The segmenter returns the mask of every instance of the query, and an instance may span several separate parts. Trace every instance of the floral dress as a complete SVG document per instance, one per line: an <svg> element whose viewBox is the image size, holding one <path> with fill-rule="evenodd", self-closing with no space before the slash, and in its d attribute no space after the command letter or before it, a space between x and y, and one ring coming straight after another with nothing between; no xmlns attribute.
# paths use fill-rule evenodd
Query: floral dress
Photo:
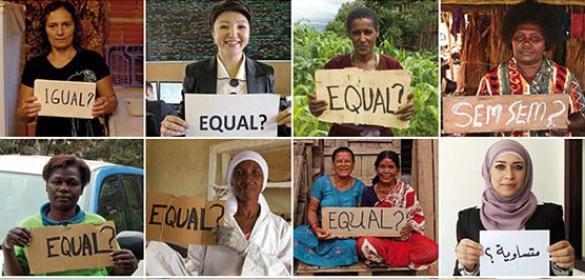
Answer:
<svg viewBox="0 0 585 280"><path fill-rule="evenodd" d="M358 261L356 249L356 242L354 238L342 239L319 240L309 225L301 225L294 230L294 257L299 260L305 263L316 266L335 266L350 265ZM361 181L356 179L353 185L348 189L344 191L339 191L332 183L330 176L322 176L316 180L311 190L311 197L318 199L320 202L320 208L325 207L354 207L358 206L364 186ZM318 218L321 219L321 209L318 209Z"/></svg>

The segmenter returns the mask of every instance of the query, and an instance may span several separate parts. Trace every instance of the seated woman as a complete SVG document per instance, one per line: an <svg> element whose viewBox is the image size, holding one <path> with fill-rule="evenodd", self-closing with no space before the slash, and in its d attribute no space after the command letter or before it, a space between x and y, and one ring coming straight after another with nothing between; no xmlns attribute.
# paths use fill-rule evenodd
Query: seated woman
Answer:
<svg viewBox="0 0 585 280"><path fill-rule="evenodd" d="M354 48L353 54L346 54L338 56L329 60L325 66L325 69L340 69L354 67L365 70L380 70L403 69L398 61L391 57L381 54L375 53L375 48L376 42L379 36L379 19L376 12L368 8L357 8L348 15L346 22L346 28ZM392 132L390 128L372 125L359 125L347 123L339 124L335 123L331 127L327 136L392 136ZM327 101L323 100L317 100L315 95L309 95L309 108L312 114L317 117L321 115L326 109L328 105ZM409 120L413 117L414 109L411 100L413 95L409 93L407 105L396 112L399 119L405 121Z"/></svg>
<svg viewBox="0 0 585 280"><path fill-rule="evenodd" d="M489 95L493 96L506 95L561 94L567 94L570 98L570 104L568 130L534 131L517 131L509 133L497 133L497 136L563 136L570 132L573 136L585 134L585 101L582 88L573 72L545 57L544 52L553 48L557 42L561 40L562 34L560 27L561 21L552 7L530 1L513 6L505 15L501 35L505 44L513 52L513 57L489 72L481 79L477 95Z"/></svg>
<svg viewBox="0 0 585 280"><path fill-rule="evenodd" d="M45 189L47 193L49 202L41 206L39 214L24 219L19 226L11 229L4 240L2 247L4 258L4 275L30 275L28 260L26 253L29 242L33 237L29 229L58 225L87 224L101 224L107 220L96 214L83 211L77 203L85 187L90 179L91 171L84 161L69 155L55 156L44 166L42 176L46 183ZM130 275L136 270L137 260L131 251L126 249L115 250L111 255L114 264L113 268L104 268L64 271L46 275L82 276Z"/></svg>
<svg viewBox="0 0 585 280"><path fill-rule="evenodd" d="M36 119L36 136L107 136L105 127L102 123L105 116L114 113L117 107L117 100L113 88L109 70L100 54L81 48L81 26L79 18L72 4L61 1L56 1L44 7L41 30L44 54L27 61L22 74L19 99L18 114L23 120L28 122ZM34 82L38 79L85 82L96 82L97 97L92 108L93 119L84 119L59 117L37 116L42 107L39 99L34 96Z"/></svg>
<svg viewBox="0 0 585 280"><path fill-rule="evenodd" d="M280 217L272 213L262 194L266 186L268 178L268 165L259 153L251 151L243 151L234 156L229 165L227 181L230 188L226 198L226 214L224 218L225 225L216 230L216 239L219 246L190 245L186 250L186 258L176 251L164 242L151 241L147 244L145 258L147 263L146 270L146 275L157 276L169 275L178 276L215 275L220 276L236 275L247 276L286 276L291 274L291 233L290 226ZM178 251L185 251L182 247Z"/></svg>
<svg viewBox="0 0 585 280"><path fill-rule="evenodd" d="M390 151L383 151L377 157L375 162L376 174L372 182L374 186L365 188L362 197L361 207L399 207L407 210L407 222L400 230L401 238L365 237L360 237L357 242L357 249L359 256L368 262L379 263L384 263L391 267L408 267L414 270L427 270L438 257L438 247L436 243L424 235L425 217L417 199L415 191L411 186L399 178L400 172L400 161L397 153Z"/></svg>
<svg viewBox="0 0 585 280"><path fill-rule="evenodd" d="M186 68L182 94L200 93L209 94L232 94L275 93L275 80L273 67L251 59L245 56L243 51L249 40L251 25L251 11L241 0L226 0L214 5L209 15L209 22L213 38L218 50L217 56L189 64ZM161 124L161 136L177 136L184 135L188 127L185 117L184 99L178 116L170 115L164 118ZM279 124L278 131L278 136L290 136L290 107L281 109L275 120Z"/></svg>
<svg viewBox="0 0 585 280"><path fill-rule="evenodd" d="M529 152L519 143L512 140L501 140L492 145L486 153L482 169L482 175L486 185L482 197L482 203L481 208L474 207L460 211L457 226L457 238L458 244L456 248L457 258L454 274L466 276L479 275L479 258L482 253L482 247L479 243L479 232L483 230L550 230L550 245L547 250L551 257L550 276L566 276L571 274L574 263L574 250L570 243L565 239L565 229L562 206L550 203L538 204L537 199L532 192L533 168Z"/></svg>
<svg viewBox="0 0 585 280"><path fill-rule="evenodd" d="M352 151L346 147L339 147L333 153L332 158L334 169L334 174L320 177L314 183L311 190L311 196L307 213L307 219L310 225L303 225L296 228L294 232L294 257L305 263L316 266L333 266L350 265L358 261L355 247L356 243L354 239L341 236L334 236L321 227L321 207L356 207L359 203L364 185L360 180L351 177L355 162L355 157Z"/></svg>

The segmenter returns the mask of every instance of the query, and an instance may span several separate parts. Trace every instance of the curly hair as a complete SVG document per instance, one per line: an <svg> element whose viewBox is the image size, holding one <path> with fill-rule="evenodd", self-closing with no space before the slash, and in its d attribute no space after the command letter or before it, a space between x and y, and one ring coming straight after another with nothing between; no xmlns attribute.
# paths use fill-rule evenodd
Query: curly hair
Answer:
<svg viewBox="0 0 585 280"><path fill-rule="evenodd" d="M529 0L517 5L512 6L505 15L502 30L502 38L507 47L511 50L512 48L512 38L519 25L528 23L536 25L539 27L544 37L546 50L551 50L562 37L561 26L561 16L560 9L556 6L537 3L531 0Z"/></svg>
<svg viewBox="0 0 585 280"><path fill-rule="evenodd" d="M80 19L76 12L75 7L71 3L63 1L54 1L48 5L44 8L41 20L41 46L44 53L48 53L51 51L51 47L46 30L46 26L49 14L63 7L71 16L73 20L75 30L73 42L73 47L77 49L81 49L82 27L81 29Z"/></svg>
<svg viewBox="0 0 585 280"><path fill-rule="evenodd" d="M373 21L376 31L379 31L379 17L375 11L369 8L365 7L361 8L357 8L351 11L346 20L346 28L349 35L351 28L351 26L352 22L357 19L366 18L370 19Z"/></svg>
<svg viewBox="0 0 585 280"><path fill-rule="evenodd" d="M87 164L83 160L76 157L72 155L56 155L49 160L43 169L42 176L45 181L48 181L53 172L58 169L63 168L71 167L75 167L79 170L81 185L85 186L89 183L91 175L91 171Z"/></svg>

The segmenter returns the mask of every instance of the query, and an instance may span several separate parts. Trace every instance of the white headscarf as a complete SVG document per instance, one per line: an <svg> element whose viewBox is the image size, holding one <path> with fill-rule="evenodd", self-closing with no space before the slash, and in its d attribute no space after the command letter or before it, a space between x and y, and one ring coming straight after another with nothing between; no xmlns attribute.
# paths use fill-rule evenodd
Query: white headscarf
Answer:
<svg viewBox="0 0 585 280"><path fill-rule="evenodd" d="M247 160L251 160L255 162L259 165L262 170L263 175L263 179L262 192L265 190L267 184L268 178L268 166L266 162L263 158L259 153L252 151L248 150L240 152L233 157L230 163L228 168L227 175L228 191L225 197L226 203L226 207L227 213L231 214L235 214L237 210L237 201L232 184L232 179L235 168L238 164L242 162ZM261 207L269 211L268 205L263 195L260 193L258 201Z"/></svg>

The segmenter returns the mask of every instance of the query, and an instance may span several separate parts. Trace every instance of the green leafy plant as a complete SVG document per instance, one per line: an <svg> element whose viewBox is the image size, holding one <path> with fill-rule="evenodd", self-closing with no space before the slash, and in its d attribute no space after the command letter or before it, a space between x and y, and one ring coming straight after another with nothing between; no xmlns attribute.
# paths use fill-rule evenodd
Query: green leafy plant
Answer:
<svg viewBox="0 0 585 280"><path fill-rule="evenodd" d="M352 52L353 48L351 42L348 38L329 31L320 32L305 24L297 23L294 30L294 75L294 132L295 136L325 136L329 130L330 124L318 120L309 112L307 95L315 92L314 72L318 69L323 69L326 62L330 59L338 55ZM398 49L389 41L382 41L377 50L379 52L396 58L406 70L410 72L412 78L411 89L414 95L413 101L415 110L414 118L410 120L409 127L404 129L393 129L393 135L398 136L436 136L438 131L438 57L436 53L425 51L416 52Z"/></svg>

